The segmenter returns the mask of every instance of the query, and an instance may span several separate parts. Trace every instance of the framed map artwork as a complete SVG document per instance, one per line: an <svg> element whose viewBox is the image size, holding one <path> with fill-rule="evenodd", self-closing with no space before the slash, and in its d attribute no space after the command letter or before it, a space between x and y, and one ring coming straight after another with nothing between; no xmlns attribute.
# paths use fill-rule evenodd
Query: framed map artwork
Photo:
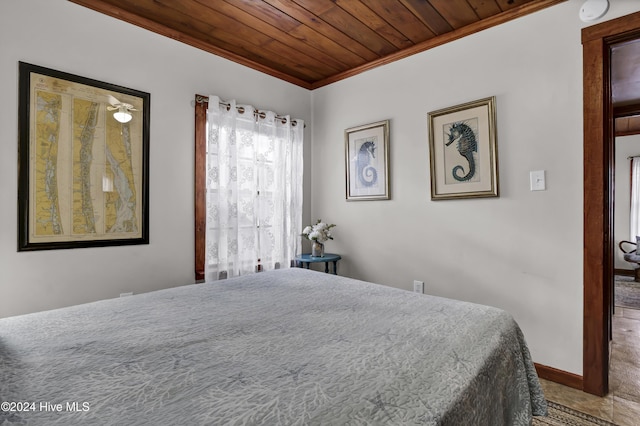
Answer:
<svg viewBox="0 0 640 426"><path fill-rule="evenodd" d="M34 65L19 62L18 242L18 251L142 244L149 244L149 229L148 203L150 94L143 92Z"/></svg>

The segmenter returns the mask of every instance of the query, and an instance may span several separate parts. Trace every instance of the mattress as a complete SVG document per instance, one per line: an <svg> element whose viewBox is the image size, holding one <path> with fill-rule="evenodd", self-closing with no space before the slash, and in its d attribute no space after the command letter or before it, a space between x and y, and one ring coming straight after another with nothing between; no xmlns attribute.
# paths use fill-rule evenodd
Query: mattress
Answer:
<svg viewBox="0 0 640 426"><path fill-rule="evenodd" d="M218 425L516 425L530 425L532 415L546 414L546 405L523 334L511 315L497 308L436 297L294 267L209 283L196 284L43 312L0 319L0 424L15 425Z"/></svg>

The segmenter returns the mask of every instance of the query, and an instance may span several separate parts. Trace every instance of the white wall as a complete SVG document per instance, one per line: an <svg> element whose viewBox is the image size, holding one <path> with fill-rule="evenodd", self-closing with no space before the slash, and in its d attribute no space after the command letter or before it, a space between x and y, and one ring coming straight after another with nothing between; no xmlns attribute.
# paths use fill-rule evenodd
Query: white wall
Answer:
<svg viewBox="0 0 640 426"><path fill-rule="evenodd" d="M635 238L631 239L629 232L630 189L630 161L627 157L640 155L640 135L626 136L616 137L615 144L615 196L614 237L615 246L614 257L616 269L633 270L634 266L624 260L622 251L619 250L618 243L623 240L635 242ZM633 247L627 246L628 249Z"/></svg>
<svg viewBox="0 0 640 426"><path fill-rule="evenodd" d="M223 59L63 0L1 0L0 5L0 148L0 308L0 317L15 315L117 296L122 292L141 292L191 283L194 279L193 255L193 170L194 110L190 103L195 94L216 94L225 99L235 98L240 102L283 113L311 122L310 95L308 91ZM17 252L17 150L18 60L151 93L150 166L150 245L27 252ZM305 220L309 217L310 202L307 197ZM307 141L305 149L308 158L311 144ZM310 180L307 172L306 189L309 194ZM310 125L307 125L307 140L310 140Z"/></svg>
<svg viewBox="0 0 640 426"><path fill-rule="evenodd" d="M195 93L214 94L301 117L308 122L307 132L313 146L305 151L305 224L318 218L338 224L326 250L343 254L340 273L410 290L413 279L424 280L429 293L490 304L508 309L522 326L536 362L579 374L582 370L582 62L578 13L582 0L573 0L311 92L62 0L2 0L0 8L0 166L0 317L112 297L126 291L141 292L193 282L193 110L190 103ZM17 253L17 61L27 62L151 92L150 246L116 247ZM497 97L501 198L430 202L427 112L492 95ZM391 118L391 201L346 202L344 198L344 128ZM528 191L529 170L547 170L547 192ZM639 10L636 0L613 1L606 20Z"/></svg>
<svg viewBox="0 0 640 426"><path fill-rule="evenodd" d="M582 61L581 26L577 13L583 1L573 0L314 91L313 100L312 216L338 225L334 230L335 240L328 243L326 250L344 255L340 265L342 274L410 290L414 279L423 280L428 293L501 307L512 313L523 329L535 362L582 375L583 239ZM427 112L496 95L500 190L500 198L460 200L430 201ZM344 129L390 118L391 201L345 202ZM638 2L616 1L611 4L607 20L640 9ZM547 191L529 192L530 170L546 170Z"/></svg>

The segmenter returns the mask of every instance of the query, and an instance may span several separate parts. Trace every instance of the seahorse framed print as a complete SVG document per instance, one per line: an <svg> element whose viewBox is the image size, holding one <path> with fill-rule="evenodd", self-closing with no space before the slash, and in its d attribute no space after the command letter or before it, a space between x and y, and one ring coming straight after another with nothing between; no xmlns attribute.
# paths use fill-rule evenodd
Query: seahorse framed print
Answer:
<svg viewBox="0 0 640 426"><path fill-rule="evenodd" d="M19 61L18 228L18 251L60 249L141 244L149 244L149 224L148 201L150 94L136 90Z"/></svg>
<svg viewBox="0 0 640 426"><path fill-rule="evenodd" d="M345 130L346 187L346 197L347 201L364 200L383 200L390 199L389 180L389 119L369 124L350 128Z"/></svg>
<svg viewBox="0 0 640 426"><path fill-rule="evenodd" d="M490 97L428 113L431 185L431 199L436 200L499 196L498 159L496 129L496 120L495 97Z"/></svg>

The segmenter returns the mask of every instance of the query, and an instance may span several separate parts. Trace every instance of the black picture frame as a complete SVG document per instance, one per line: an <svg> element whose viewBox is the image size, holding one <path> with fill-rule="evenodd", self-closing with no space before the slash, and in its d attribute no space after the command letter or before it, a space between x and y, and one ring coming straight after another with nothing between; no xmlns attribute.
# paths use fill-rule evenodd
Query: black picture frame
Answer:
<svg viewBox="0 0 640 426"><path fill-rule="evenodd" d="M149 151L150 97L149 93L19 61L18 210L18 251L62 249L141 244L149 244ZM114 113L123 113L131 121L123 122L114 119Z"/></svg>

